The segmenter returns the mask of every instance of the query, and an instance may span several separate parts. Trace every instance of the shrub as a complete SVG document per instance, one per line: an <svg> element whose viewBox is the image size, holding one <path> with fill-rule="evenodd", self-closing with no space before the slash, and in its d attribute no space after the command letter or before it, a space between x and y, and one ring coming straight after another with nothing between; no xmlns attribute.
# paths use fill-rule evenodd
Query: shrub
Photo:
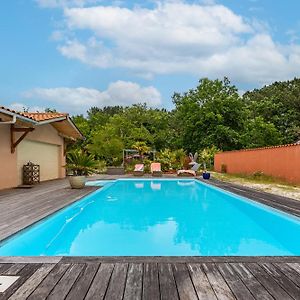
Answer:
<svg viewBox="0 0 300 300"><path fill-rule="evenodd" d="M227 165L225 164L221 164L221 173L227 173Z"/></svg>
<svg viewBox="0 0 300 300"><path fill-rule="evenodd" d="M264 174L262 171L255 171L257 172L253 173L253 178L256 179L260 179L266 176Z"/></svg>
<svg viewBox="0 0 300 300"><path fill-rule="evenodd" d="M157 161L161 163L162 169L164 171L171 171L175 170L180 169L183 167L186 155L183 149L179 149L174 151L172 151L169 149L165 149L157 154Z"/></svg>
<svg viewBox="0 0 300 300"><path fill-rule="evenodd" d="M207 169L212 169L214 164L214 157L217 152L219 152L219 151L215 146L211 146L213 147L202 149L204 150L199 151L200 154L199 157L204 169L209 168Z"/></svg>
<svg viewBox="0 0 300 300"><path fill-rule="evenodd" d="M89 175L97 171L97 162L92 154L88 154L80 150L73 150L67 154L67 164L66 166L68 171L71 171L72 174L76 176L80 176Z"/></svg>

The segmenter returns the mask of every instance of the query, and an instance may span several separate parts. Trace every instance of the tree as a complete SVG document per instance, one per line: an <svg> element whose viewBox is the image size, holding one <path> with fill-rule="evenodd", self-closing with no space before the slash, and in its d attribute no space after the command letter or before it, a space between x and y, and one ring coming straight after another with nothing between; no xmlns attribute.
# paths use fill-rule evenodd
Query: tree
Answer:
<svg viewBox="0 0 300 300"><path fill-rule="evenodd" d="M205 78L200 80L197 87L183 94L174 93L173 100L176 107L174 114L177 124L176 126L180 139L178 143L180 147L193 152L208 147L215 146L220 149L225 150L237 149L241 147L240 135L243 130L245 106L237 91L236 87L231 85L229 80L225 77L223 81L217 80L210 80Z"/></svg>
<svg viewBox="0 0 300 300"><path fill-rule="evenodd" d="M99 159L103 159L110 165L120 165L122 161L122 152L124 148L123 141L117 136L113 135L113 128L107 126L100 130L94 134L91 140L91 142L87 147L89 151L93 154Z"/></svg>
<svg viewBox="0 0 300 300"><path fill-rule="evenodd" d="M149 148L145 142L143 142L137 141L139 142L135 142L132 146L133 149L137 150L140 156L141 156L150 151L150 146Z"/></svg>
<svg viewBox="0 0 300 300"><path fill-rule="evenodd" d="M254 148L268 146L277 145L282 142L282 138L280 132L276 128L274 124L267 122L261 117L257 117L253 119L250 119L246 122L245 131L242 137L242 142L245 148Z"/></svg>
<svg viewBox="0 0 300 300"><path fill-rule="evenodd" d="M251 113L250 118L262 117L267 122L273 124L280 134L282 143L292 143L300 139L300 78L283 82L276 82L268 86L245 93L243 97L248 109Z"/></svg>

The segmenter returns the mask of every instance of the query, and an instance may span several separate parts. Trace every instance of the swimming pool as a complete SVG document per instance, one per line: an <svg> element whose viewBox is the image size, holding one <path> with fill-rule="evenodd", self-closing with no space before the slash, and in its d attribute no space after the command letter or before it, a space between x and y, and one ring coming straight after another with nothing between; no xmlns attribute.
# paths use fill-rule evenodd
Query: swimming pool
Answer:
<svg viewBox="0 0 300 300"><path fill-rule="evenodd" d="M4 241L0 245L0 256L61 256L199 256L247 256L270 255L300 255L300 219L268 207L211 186L196 180L184 179L121 179L123 180L95 182L88 184L103 186L101 189Z"/></svg>

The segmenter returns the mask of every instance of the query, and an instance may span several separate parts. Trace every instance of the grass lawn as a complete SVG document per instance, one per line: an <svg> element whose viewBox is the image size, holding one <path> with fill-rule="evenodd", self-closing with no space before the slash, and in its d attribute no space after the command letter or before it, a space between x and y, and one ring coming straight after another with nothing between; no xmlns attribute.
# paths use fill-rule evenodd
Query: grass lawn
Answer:
<svg viewBox="0 0 300 300"><path fill-rule="evenodd" d="M217 179L223 181L230 182L241 185L250 187L255 189L260 190L278 195L296 199L300 201L300 185L295 185L287 183L266 175L257 173L253 175L236 175L212 172L212 176Z"/></svg>

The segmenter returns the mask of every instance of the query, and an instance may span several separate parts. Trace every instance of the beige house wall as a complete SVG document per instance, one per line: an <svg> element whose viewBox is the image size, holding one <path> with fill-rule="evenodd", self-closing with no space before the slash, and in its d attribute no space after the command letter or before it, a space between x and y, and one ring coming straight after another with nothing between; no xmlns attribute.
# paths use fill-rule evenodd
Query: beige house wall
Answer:
<svg viewBox="0 0 300 300"><path fill-rule="evenodd" d="M34 131L30 132L26 137L25 140L36 141L59 146L59 178L64 178L65 176L65 167L64 167L66 163L64 152L64 138L59 135L57 130L50 124L46 124L48 125L44 125L36 127Z"/></svg>
<svg viewBox="0 0 300 300"><path fill-rule="evenodd" d="M14 187L22 183L22 166L29 161L40 164L41 168L41 181L46 180L65 177L65 169L63 166L65 165L64 146L64 140L53 127L51 124L48 124L36 127L34 131L29 133L26 137L17 147L15 153L11 154L10 141L10 125L6 125L0 124L0 189ZM19 133L14 135L16 140L21 134ZM53 154L56 153L56 158Z"/></svg>
<svg viewBox="0 0 300 300"><path fill-rule="evenodd" d="M17 170L16 157L16 153L12 154L11 155L10 136L10 125L2 125L4 124L0 125L0 189L9 188L16 186L17 178Z"/></svg>
<svg viewBox="0 0 300 300"><path fill-rule="evenodd" d="M23 165L29 162L40 165L40 181L56 179L60 177L59 171L60 167L59 146L51 144L27 140L23 140L18 147L17 156L18 185L22 184L23 179L23 175L22 168L23 170Z"/></svg>

